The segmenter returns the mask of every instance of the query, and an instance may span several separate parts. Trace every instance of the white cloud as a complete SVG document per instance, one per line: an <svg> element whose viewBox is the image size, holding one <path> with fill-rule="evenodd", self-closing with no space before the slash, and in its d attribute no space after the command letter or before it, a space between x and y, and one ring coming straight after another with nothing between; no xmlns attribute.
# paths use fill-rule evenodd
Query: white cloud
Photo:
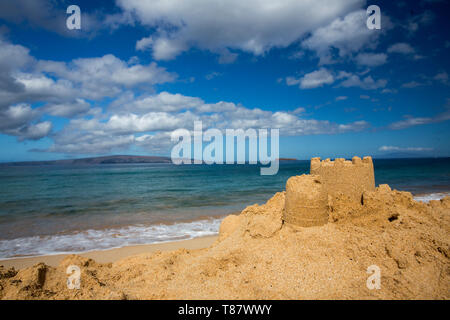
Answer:
<svg viewBox="0 0 450 320"><path fill-rule="evenodd" d="M174 80L176 76L168 72L163 68L157 66L154 62L147 65L135 64L129 64L110 54L97 58L86 58L76 59L69 63L50 61L39 61L37 68L38 71L45 72L62 78L81 88L79 95L87 98L98 99L107 96L114 96L121 92L123 88L129 88L137 86L149 86L160 83L170 82Z"/></svg>
<svg viewBox="0 0 450 320"><path fill-rule="evenodd" d="M91 132L85 132L73 130L64 130L53 136L54 144L45 150L35 150L37 151L41 151L71 154L103 154L115 151L127 150L135 141L134 135L112 135L108 133L99 131Z"/></svg>
<svg viewBox="0 0 450 320"><path fill-rule="evenodd" d="M138 88L145 88L149 92L153 91L152 85L173 81L177 75L168 72L154 63L146 65L139 64L134 58L126 62L110 54L102 57L77 59L67 62L37 60L29 54L29 50L23 46L11 44L0 36L0 129L2 133L17 136L19 140L30 139L38 139L51 131L51 122L39 122L39 118L45 114L69 118L87 114L94 115L98 113L98 109L93 108L88 100L100 101L106 97L114 98L127 90ZM36 103L42 103L41 107L36 107Z"/></svg>
<svg viewBox="0 0 450 320"><path fill-rule="evenodd" d="M411 54L415 53L415 50L407 43L397 43L395 44L390 46L387 50L388 53Z"/></svg>
<svg viewBox="0 0 450 320"><path fill-rule="evenodd" d="M75 99L74 101L65 103L53 104L47 104L46 106L42 107L42 111L54 116L64 117L71 118L75 116L84 114L88 113L91 109L91 105L83 99Z"/></svg>
<svg viewBox="0 0 450 320"><path fill-rule="evenodd" d="M311 36L302 42L302 46L307 49L315 51L320 59L320 64L328 64L333 62L332 49L337 49L340 57L350 56L351 53L360 51L363 48L374 48L376 45L376 41L381 32L375 32L366 28L366 22L367 18L365 10L358 10L348 14L343 18L337 18L328 25L317 29L313 32Z"/></svg>
<svg viewBox="0 0 450 320"><path fill-rule="evenodd" d="M49 121L41 122L38 121L39 113L26 104L19 104L17 105L11 106L0 112L0 133L16 136L20 141L29 139L30 140L38 140L48 135L52 129L52 125Z"/></svg>
<svg viewBox="0 0 450 320"><path fill-rule="evenodd" d="M334 76L329 71L324 68L320 69L312 72L304 75L304 76L298 79L293 77L286 77L286 85L290 86L299 84L301 89L309 89L314 88L321 87L326 84L330 84L334 82Z"/></svg>
<svg viewBox="0 0 450 320"><path fill-rule="evenodd" d="M346 79L342 81L338 86L345 87L359 87L366 90L373 90L386 87L387 81L388 80L382 79L375 80L370 76L368 76L362 79L357 75L344 72L339 75L339 78L343 78Z"/></svg>
<svg viewBox="0 0 450 320"><path fill-rule="evenodd" d="M291 113L296 114L300 114L306 112L306 109L303 107L299 107L297 108Z"/></svg>
<svg viewBox="0 0 450 320"><path fill-rule="evenodd" d="M379 151L387 152L390 151L407 151L418 152L429 151L433 150L432 148L416 147L407 147L389 146L381 146L379 149Z"/></svg>
<svg viewBox="0 0 450 320"><path fill-rule="evenodd" d="M275 112L265 111L258 108L251 109L229 102L206 103L199 98L165 92L156 95L143 97L144 98L128 96L127 98L139 105L135 112L127 111L127 103L123 105L125 109L112 108L111 111L116 111L106 118L100 117L89 119L82 118L71 120L68 126L53 135L54 145L46 151L53 152L82 153L91 153L108 152L112 150L123 150L133 145L160 151L171 146L169 133L174 129L183 128L192 129L194 120L202 120L205 129L213 127L221 129L275 128L279 128L282 135L298 135L335 134L365 130L370 126L364 121L340 124L325 120L303 119L300 115L306 110L300 107L293 112L279 111Z"/></svg>
<svg viewBox="0 0 450 320"><path fill-rule="evenodd" d="M330 84L334 82L334 78L332 74L327 70L323 68L322 68L318 70L307 74L303 77L301 78L300 83L300 87L303 89L307 89L320 87L324 85L325 84Z"/></svg>
<svg viewBox="0 0 450 320"><path fill-rule="evenodd" d="M337 101L347 100L349 98L346 96L339 96L334 99Z"/></svg>
<svg viewBox="0 0 450 320"><path fill-rule="evenodd" d="M294 77L286 77L286 84L289 86L298 85L300 83L301 79L298 79Z"/></svg>
<svg viewBox="0 0 450 320"><path fill-rule="evenodd" d="M143 115L137 115L132 113L124 115L113 115L105 125L105 129L113 132L130 133L160 131L167 131L176 129L184 126L189 123L193 123L197 118L196 116L189 112L184 113L172 114L165 112L150 112Z"/></svg>
<svg viewBox="0 0 450 320"><path fill-rule="evenodd" d="M331 84L338 80L342 81L335 87L359 87L366 90L374 90L384 88L387 83L387 79L382 79L374 80L371 76L361 77L359 75L344 71L340 71L335 75L323 67L318 70L307 74L301 78L289 77L286 78L286 84L291 86L300 84L300 88L305 89L317 88L327 84ZM366 71L361 74L366 74Z"/></svg>
<svg viewBox="0 0 450 320"><path fill-rule="evenodd" d="M286 47L310 32L329 23L337 17L348 13L361 7L365 1L361 0L336 1L332 0L317 0L313 1L283 0L278 1L260 0L229 0L225 2L213 0L192 0L188 1L168 0L163 1L143 0L117 0L118 5L123 9L125 14L133 14L141 24L152 27L158 26L158 31L150 36L138 41L137 48L143 50L151 47L155 59L165 60L173 58L192 47L209 50L219 54L223 63L230 59L228 50L242 50L256 55L260 55L275 47ZM231 59L236 58L233 53Z"/></svg>
<svg viewBox="0 0 450 320"><path fill-rule="evenodd" d="M433 117L408 117L404 120L399 121L392 123L388 126L390 129L397 130L405 129L411 127L419 125L423 125L442 122L450 120L450 110L447 106L447 110L441 113L436 115Z"/></svg>
<svg viewBox="0 0 450 320"><path fill-rule="evenodd" d="M200 108L206 106L202 99L194 97L185 96L180 94L172 94L165 91L154 95L147 95L136 97L133 93L129 92L121 96L110 105L110 109L114 111L122 111L131 112L137 114L144 114L152 111L156 112L160 111L165 112L177 112L183 110L187 110L195 108Z"/></svg>
<svg viewBox="0 0 450 320"><path fill-rule="evenodd" d="M361 53L356 56L356 61L359 65L370 66L368 67L373 67L385 64L387 61L387 55L383 53L373 54L375 53Z"/></svg>
<svg viewBox="0 0 450 320"><path fill-rule="evenodd" d="M19 141L26 140L38 140L48 136L51 131L52 127L52 123L50 121L47 121L43 122L39 122L35 124L30 124L26 126L19 131L17 135L19 139Z"/></svg>

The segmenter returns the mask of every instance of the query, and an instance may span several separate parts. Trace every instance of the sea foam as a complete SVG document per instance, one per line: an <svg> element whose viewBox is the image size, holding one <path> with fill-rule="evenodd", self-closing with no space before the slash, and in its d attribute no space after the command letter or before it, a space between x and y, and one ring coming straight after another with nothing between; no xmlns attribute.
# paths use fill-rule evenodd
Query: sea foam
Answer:
<svg viewBox="0 0 450 320"><path fill-rule="evenodd" d="M219 228L222 219L211 219L213 218L195 221L178 223L169 225L160 224L154 225L138 225L100 230L90 230L69 234L61 234L45 236L41 236L25 237L7 240L0 240L0 259L4 259L23 256L35 256L44 255L77 253L95 250L103 250L133 245L158 243L185 240L205 236L217 235Z"/></svg>
<svg viewBox="0 0 450 320"><path fill-rule="evenodd" d="M414 200L423 202L427 203L431 200L439 200L445 197L446 196L450 196L450 192L445 192L447 193L434 193L418 195L414 197Z"/></svg>

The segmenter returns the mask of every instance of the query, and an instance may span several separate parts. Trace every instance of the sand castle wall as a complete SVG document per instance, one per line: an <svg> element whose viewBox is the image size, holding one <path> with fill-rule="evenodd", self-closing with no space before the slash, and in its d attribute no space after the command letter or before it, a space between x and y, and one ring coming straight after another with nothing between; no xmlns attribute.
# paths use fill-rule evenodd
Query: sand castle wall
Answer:
<svg viewBox="0 0 450 320"><path fill-rule="evenodd" d="M321 181L321 177L316 175L303 175L289 178L286 185L285 207L283 213L283 221L299 226L306 227L325 225L328 221L328 215L327 206L328 198L326 190Z"/></svg>
<svg viewBox="0 0 450 320"><path fill-rule="evenodd" d="M348 196L355 201L361 201L361 198L364 191L375 191L375 186L374 169L372 159L371 157L365 157L362 159L358 157L353 157L352 162L341 158L336 158L334 162L329 159L321 161L320 158L312 158L311 161L310 173L314 175L319 175L324 186L328 194L333 195L340 193L342 193Z"/></svg>

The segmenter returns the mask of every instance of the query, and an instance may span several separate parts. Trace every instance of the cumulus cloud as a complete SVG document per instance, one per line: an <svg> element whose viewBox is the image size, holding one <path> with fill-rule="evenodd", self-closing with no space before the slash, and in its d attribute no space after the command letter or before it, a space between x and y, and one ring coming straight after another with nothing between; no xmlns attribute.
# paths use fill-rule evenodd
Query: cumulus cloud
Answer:
<svg viewBox="0 0 450 320"><path fill-rule="evenodd" d="M174 114L163 112L150 112L142 115L137 115L132 113L124 115L113 115L105 125L105 129L115 132L128 133L160 131L167 131L176 129L181 127L188 123L194 122L198 118L190 112Z"/></svg>
<svg viewBox="0 0 450 320"><path fill-rule="evenodd" d="M298 85L302 89L310 89L314 88L321 87L326 84L330 84L334 82L334 77L332 73L324 68L320 69L307 74L300 78L288 77L286 79L286 84L289 86Z"/></svg>
<svg viewBox="0 0 450 320"><path fill-rule="evenodd" d="M327 70L323 68L322 68L318 70L307 74L303 77L300 80L300 87L303 89L309 89L314 88L321 87L325 84L330 84L334 82L334 76Z"/></svg>
<svg viewBox="0 0 450 320"><path fill-rule="evenodd" d="M0 133L16 136L20 141L27 140L38 140L48 135L52 129L52 125L49 121L42 122L38 121L39 113L28 105L24 104L20 104L12 106L0 111Z"/></svg>
<svg viewBox="0 0 450 320"><path fill-rule="evenodd" d="M305 119L299 115L305 111L302 107L291 113L283 111L272 112L263 110L258 108L250 109L234 103L221 101L214 103L206 103L200 98L162 92L151 96L139 97L130 96L126 97L138 107L131 112L134 107L129 107L124 103L124 110L111 108L111 113L106 119L96 118L88 119L84 118L74 119L62 130L52 135L55 144L45 151L53 152L76 153L90 153L109 152L120 149L125 150L133 145L160 152L162 150L167 151L172 144L170 140L170 132L179 128L193 129L194 120L202 120L204 129L212 127L222 129L279 128L282 135L299 135L334 134L366 130L370 125L364 121L359 121L348 123L336 123L325 120Z"/></svg>
<svg viewBox="0 0 450 320"><path fill-rule="evenodd" d="M51 115L60 117L71 118L78 115L82 115L87 113L91 110L91 106L88 102L83 99L78 98L71 102L62 103L56 104L48 104L41 108L43 112L47 113Z"/></svg>
<svg viewBox="0 0 450 320"><path fill-rule="evenodd" d="M13 44L0 37L0 129L2 133L17 136L19 140L31 139L35 140L43 137L50 133L52 126L50 122L40 122L39 118L46 114L59 117L71 118L88 114L92 115L99 112L88 100L100 101L107 97L114 98L122 94L126 90L141 88L153 91L152 85L173 81L177 74L170 73L153 63L146 65L139 64L134 61L125 62L111 54L100 57L77 59L67 62L38 60L31 56L28 49L22 46ZM39 102L42 106L36 107Z"/></svg>
<svg viewBox="0 0 450 320"><path fill-rule="evenodd" d="M54 75L70 82L71 85L79 87L82 91L77 94L92 99L98 99L107 96L111 97L117 95L125 88L129 88L137 86L149 86L160 83L172 82L177 76L168 72L163 68L158 66L153 62L147 65L133 64L123 61L111 54L102 57L94 58L87 58L75 59L69 63L50 61L38 61L36 69L38 71Z"/></svg>
<svg viewBox="0 0 450 320"><path fill-rule="evenodd" d="M381 32L375 32L366 28L366 22L367 18L365 10L358 10L347 14L344 18L337 18L329 24L313 31L311 36L302 42L302 47L316 52L321 64L328 64L334 62L333 53L333 49L337 49L339 57L343 57L348 56L355 52L359 51L363 48L372 48L376 47L376 42ZM389 24L386 21L386 29Z"/></svg>
<svg viewBox="0 0 450 320"><path fill-rule="evenodd" d="M144 114L152 111L156 112L160 111L167 112L177 112L183 110L187 110L195 108L204 108L205 104L202 99L195 97L191 97L178 94L174 94L164 91L154 95L135 96L132 92L128 92L121 96L110 105L110 109L114 111L131 112L138 114Z"/></svg>
<svg viewBox="0 0 450 320"><path fill-rule="evenodd" d="M0 133L16 136L20 140L37 140L48 136L54 143L44 151L64 153L94 154L125 150L133 146L156 149L171 145L168 139L170 131L179 128L192 129L194 120L201 120L206 128L279 128L282 135L335 134L365 130L370 126L366 121L343 123L306 118L303 116L304 108L298 109L294 112L284 111L271 112L256 108L251 109L232 102L222 101L207 103L200 98L171 93L164 91L154 95L152 85L173 81L177 75L168 72L154 63L144 65L133 59L124 61L110 54L99 57L77 59L67 62L38 60L31 56L27 48L1 40L4 45L0 47L0 57L12 55L11 60L0 59L0 76L10 81L0 83ZM335 76L324 67L296 80L301 88L311 88L333 83ZM52 122L41 120L46 115L69 118L69 123L57 131L53 131ZM101 103L103 108L94 107ZM146 92L139 96L136 92Z"/></svg>
<svg viewBox="0 0 450 320"><path fill-rule="evenodd" d="M193 47L212 51L220 55L221 62L225 64L237 56L229 50L240 50L256 55L260 55L275 47L286 47L310 32L329 23L337 17L341 16L361 7L365 1L361 0L336 1L332 0L306 1L284 0L279 1L257 0L240 1L236 0L223 1L203 0L180 1L176 0L155 1L149 0L118 0L117 3L122 9L125 14L132 14L141 24L152 27L158 26L157 32L138 41L136 46L138 50L152 49L154 59L161 60L172 59L181 53Z"/></svg>

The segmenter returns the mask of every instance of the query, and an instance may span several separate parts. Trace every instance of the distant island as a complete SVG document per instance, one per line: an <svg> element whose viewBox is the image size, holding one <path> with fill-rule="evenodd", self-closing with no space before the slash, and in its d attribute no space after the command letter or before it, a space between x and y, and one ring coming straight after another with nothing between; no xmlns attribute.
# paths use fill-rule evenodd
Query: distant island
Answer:
<svg viewBox="0 0 450 320"><path fill-rule="evenodd" d="M14 162L4 163L0 164L0 165L17 166L50 165L86 165L109 164L119 164L142 163L173 163L169 157L153 156L143 156L121 155L114 155L112 156L106 156L85 158L75 159L55 160L45 161L32 161Z"/></svg>

